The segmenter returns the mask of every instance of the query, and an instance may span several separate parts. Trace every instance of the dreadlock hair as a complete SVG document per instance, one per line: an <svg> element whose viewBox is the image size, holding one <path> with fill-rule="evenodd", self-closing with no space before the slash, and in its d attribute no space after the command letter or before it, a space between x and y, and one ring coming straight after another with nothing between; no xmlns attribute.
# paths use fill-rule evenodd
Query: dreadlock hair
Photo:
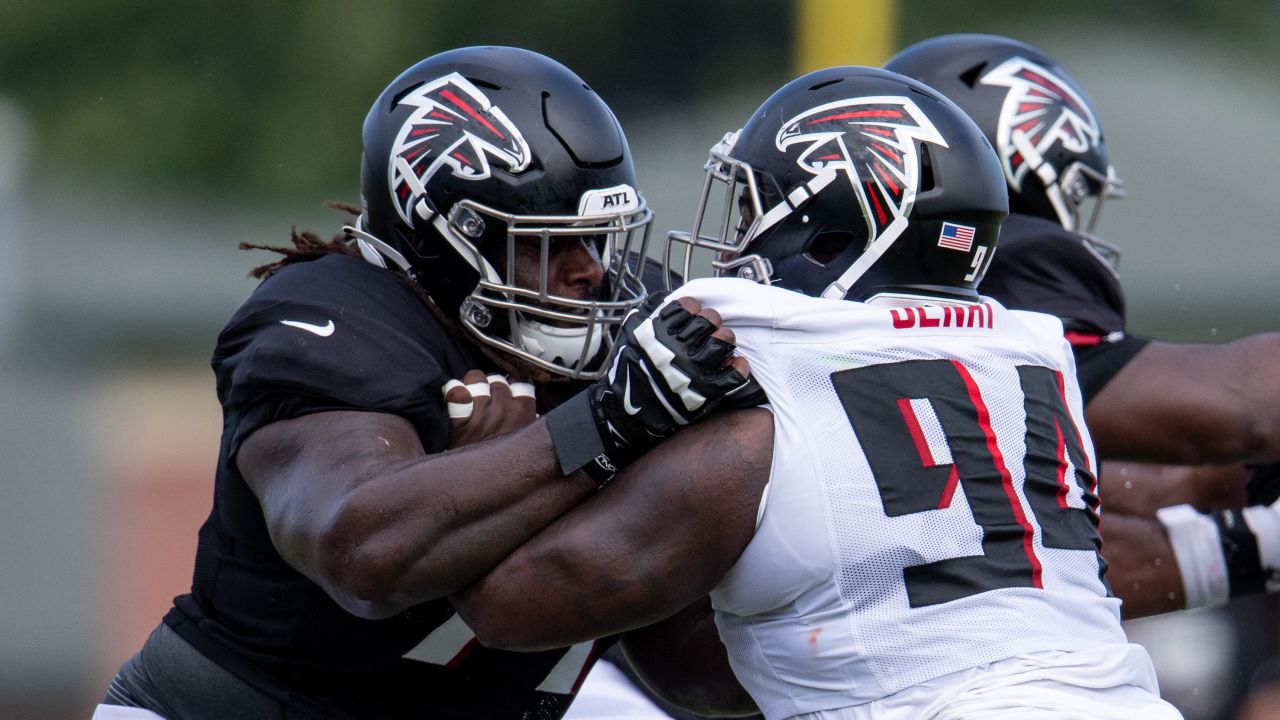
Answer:
<svg viewBox="0 0 1280 720"><path fill-rule="evenodd" d="M531 382L540 386L574 383L570 378L558 376L516 357L507 355L479 341L445 313L420 285L401 272L395 271L396 276L406 284L451 337L462 345L474 356L484 357L492 367L513 378ZM248 272L250 277L262 279L287 266L320 258L332 254L342 254L358 258L363 258L352 238L340 232L327 241L312 231L300 231L293 225L290 236L291 246L278 246L241 242L238 247L243 250L264 250L282 255L278 260L255 267ZM357 217L362 212L359 207L340 201L327 201L325 206ZM543 403L545 393L538 393L539 406ZM548 408L540 408L540 412L547 412Z"/></svg>
<svg viewBox="0 0 1280 720"><path fill-rule="evenodd" d="M299 232L296 226L292 226L291 234L292 247L267 245L244 242L238 243L241 250L265 250L282 255L280 259L252 268L249 273L252 278L261 279L288 265L313 260L329 254L339 253L360 258L359 251L345 234L337 234L327 241L322 240L318 235L310 231ZM328 201L325 206L356 216L360 215L360 209L354 205L338 201Z"/></svg>

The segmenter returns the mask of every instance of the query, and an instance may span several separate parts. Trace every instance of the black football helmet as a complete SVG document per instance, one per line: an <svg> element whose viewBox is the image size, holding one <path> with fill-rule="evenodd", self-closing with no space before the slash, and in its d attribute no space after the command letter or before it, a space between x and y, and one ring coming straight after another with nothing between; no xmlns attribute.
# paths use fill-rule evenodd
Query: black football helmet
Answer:
<svg viewBox="0 0 1280 720"><path fill-rule="evenodd" d="M437 54L410 67L381 92L364 123L361 183L363 211L355 227L346 228L370 262L398 267L423 287L437 305L481 341L557 373L580 379L602 375L621 319L647 296L639 274L639 259L645 257L651 213L637 190L629 146L615 117L603 100L570 70L543 55L511 47L468 47ZM604 270L604 286L590 297L569 297L548 291L548 262L559 242L591 242ZM517 243L539 243L536 254L521 245L522 256L541 258L535 281L517 283Z"/></svg>
<svg viewBox="0 0 1280 720"><path fill-rule="evenodd" d="M964 109L978 124L998 152L1009 190L1011 211L1059 222L1065 229L1086 235L1092 247L1113 267L1119 262L1117 248L1093 236L1104 199L1123 197L1122 185L1109 161L1105 139L1095 109L1079 83L1063 67L1039 49L1006 37L981 34L954 34L929 39L906 48L888 61L885 68L912 77L938 90Z"/></svg>
<svg viewBox="0 0 1280 720"><path fill-rule="evenodd" d="M1008 199L997 156L978 128L959 108L935 91L909 78L874 67L834 67L811 73L788 83L765 101L741 130L728 135L711 150L693 231L669 233L665 259L672 272L688 277L695 247L712 251L714 274L741 276L815 296L861 300L885 293L930 294L971 300L993 254L1001 223L1008 212ZM726 187L723 196L713 190L721 182Z"/></svg>

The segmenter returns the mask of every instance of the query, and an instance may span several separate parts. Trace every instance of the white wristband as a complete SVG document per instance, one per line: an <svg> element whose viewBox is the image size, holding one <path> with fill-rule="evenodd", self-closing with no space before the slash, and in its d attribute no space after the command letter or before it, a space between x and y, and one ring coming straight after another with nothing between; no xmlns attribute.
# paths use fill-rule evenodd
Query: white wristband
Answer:
<svg viewBox="0 0 1280 720"><path fill-rule="evenodd" d="M1275 506L1253 506L1245 508L1242 513L1249 528L1253 533L1257 543L1259 558L1263 567L1273 573L1280 569L1280 515Z"/></svg>
<svg viewBox="0 0 1280 720"><path fill-rule="evenodd" d="M1186 609L1208 607L1226 602L1229 598L1229 581L1217 524L1209 517L1187 504L1162 508L1157 511L1157 518L1166 527L1169 540L1182 579Z"/></svg>

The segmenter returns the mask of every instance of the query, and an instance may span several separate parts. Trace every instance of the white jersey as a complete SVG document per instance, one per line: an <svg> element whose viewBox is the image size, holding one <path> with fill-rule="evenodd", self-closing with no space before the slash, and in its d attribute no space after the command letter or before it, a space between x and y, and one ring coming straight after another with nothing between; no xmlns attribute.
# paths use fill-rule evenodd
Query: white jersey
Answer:
<svg viewBox="0 0 1280 720"><path fill-rule="evenodd" d="M1004 308L993 300L953 305L917 297L865 303L815 298L734 278L692 281L674 294L691 296L720 312L768 396L775 421L773 468L753 541L711 595L718 626L739 679L769 718L857 706L961 670L1042 651L1083 651L1127 642L1119 620L1119 600L1110 595L1099 550L1095 462L1071 355L1057 318Z"/></svg>

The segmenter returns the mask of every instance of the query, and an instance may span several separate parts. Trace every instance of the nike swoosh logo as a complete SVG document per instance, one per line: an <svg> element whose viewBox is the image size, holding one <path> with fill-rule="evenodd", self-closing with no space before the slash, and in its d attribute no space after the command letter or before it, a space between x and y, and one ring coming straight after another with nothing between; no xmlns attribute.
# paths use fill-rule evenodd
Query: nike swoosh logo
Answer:
<svg viewBox="0 0 1280 720"><path fill-rule="evenodd" d="M281 320L281 324L288 326L297 328L311 333L320 337L327 337L332 335L336 329L333 320L329 320L326 325L319 325L290 320Z"/></svg>
<svg viewBox="0 0 1280 720"><path fill-rule="evenodd" d="M627 385L625 386L623 398L623 408L628 415L636 415L641 409L631 404L630 400L631 374L629 370L627 372Z"/></svg>

